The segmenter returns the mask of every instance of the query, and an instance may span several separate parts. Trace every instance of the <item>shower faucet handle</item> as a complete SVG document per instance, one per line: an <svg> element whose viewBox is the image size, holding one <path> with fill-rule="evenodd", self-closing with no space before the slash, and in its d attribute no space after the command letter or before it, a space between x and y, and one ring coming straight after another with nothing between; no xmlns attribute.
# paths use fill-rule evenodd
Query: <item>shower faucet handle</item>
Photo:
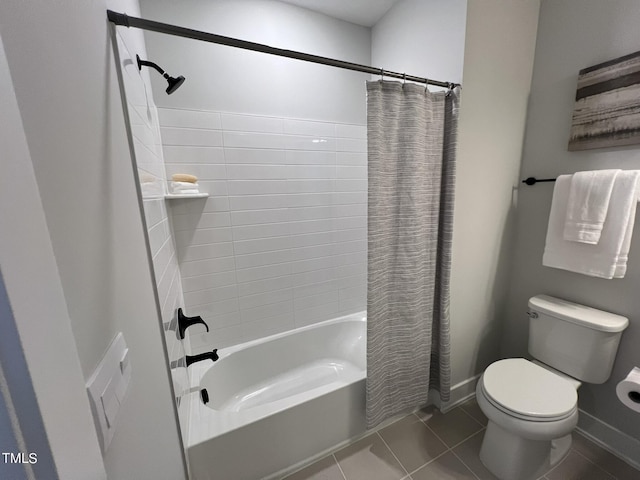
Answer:
<svg viewBox="0 0 640 480"><path fill-rule="evenodd" d="M189 327L198 324L202 324L206 327L206 331L209 332L209 328L205 321L200 316L188 317L185 316L182 311L182 308L178 308L178 328L179 338L184 340L185 336L185 330Z"/></svg>

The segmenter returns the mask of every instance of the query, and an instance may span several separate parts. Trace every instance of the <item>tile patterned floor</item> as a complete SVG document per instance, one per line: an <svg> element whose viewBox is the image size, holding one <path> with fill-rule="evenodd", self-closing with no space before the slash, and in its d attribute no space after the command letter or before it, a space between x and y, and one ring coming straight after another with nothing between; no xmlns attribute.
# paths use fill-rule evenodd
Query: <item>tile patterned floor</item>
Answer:
<svg viewBox="0 0 640 480"><path fill-rule="evenodd" d="M478 456L487 420L474 399L444 414L430 408L419 411L404 418L345 447L307 467L287 477L287 480L498 480L482 464ZM640 472L579 434L574 433L572 449L567 457L540 480L640 480Z"/></svg>

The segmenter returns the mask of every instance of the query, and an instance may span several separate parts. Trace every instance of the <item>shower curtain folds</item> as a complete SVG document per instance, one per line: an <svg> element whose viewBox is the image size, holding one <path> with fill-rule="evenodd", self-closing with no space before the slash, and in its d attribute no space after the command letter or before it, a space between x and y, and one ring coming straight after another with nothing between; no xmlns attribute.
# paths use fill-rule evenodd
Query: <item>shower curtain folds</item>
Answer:
<svg viewBox="0 0 640 480"><path fill-rule="evenodd" d="M367 82L368 170L368 236L367 365L367 423L370 428L397 414L428 403L430 393L439 395L441 402L449 401L450 391L449 293L455 169L456 134L460 88L446 92L430 92L422 86L390 81Z"/></svg>

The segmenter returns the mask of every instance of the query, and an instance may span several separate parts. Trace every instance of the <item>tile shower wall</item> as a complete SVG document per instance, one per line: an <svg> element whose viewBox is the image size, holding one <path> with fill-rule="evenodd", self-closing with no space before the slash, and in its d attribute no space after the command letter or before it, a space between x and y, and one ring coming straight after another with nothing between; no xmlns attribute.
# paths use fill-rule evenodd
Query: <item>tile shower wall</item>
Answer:
<svg viewBox="0 0 640 480"><path fill-rule="evenodd" d="M170 208L186 306L189 315L202 315L211 328L209 334L192 332L191 347L198 351L235 344L366 309L366 263L367 193L366 126L204 111L159 108L167 178L176 172L198 175L201 190L210 193L209 199L172 200Z"/></svg>
<svg viewBox="0 0 640 480"><path fill-rule="evenodd" d="M152 257L170 367L178 408L183 439L188 439L188 408L189 402L180 400L188 393L189 385L187 369L184 363L185 348L190 348L177 338L176 310L184 304L180 273L169 218L165 204L166 181L157 110L153 100L147 71L139 72L135 61L136 52L142 55L139 48L135 49L136 43L130 32L119 28L117 38L124 82L139 179L143 198L143 203L150 249Z"/></svg>

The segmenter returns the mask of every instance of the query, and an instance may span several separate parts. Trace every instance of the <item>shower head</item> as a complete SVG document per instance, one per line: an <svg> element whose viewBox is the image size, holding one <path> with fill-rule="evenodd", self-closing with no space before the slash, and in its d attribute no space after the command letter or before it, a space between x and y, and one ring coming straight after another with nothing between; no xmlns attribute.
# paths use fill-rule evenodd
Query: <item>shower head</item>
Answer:
<svg viewBox="0 0 640 480"><path fill-rule="evenodd" d="M141 59L137 54L136 58L139 70L141 70L143 66L151 67L158 71L168 82L168 86L165 91L168 95L172 94L176 90L183 84L185 80L185 76L178 76L177 78L169 76L163 69L153 62Z"/></svg>
<svg viewBox="0 0 640 480"><path fill-rule="evenodd" d="M167 79L169 85L168 86L165 93L170 94L172 93L176 90L183 84L185 80L185 76L180 76L176 78L169 76L165 74L165 78Z"/></svg>

